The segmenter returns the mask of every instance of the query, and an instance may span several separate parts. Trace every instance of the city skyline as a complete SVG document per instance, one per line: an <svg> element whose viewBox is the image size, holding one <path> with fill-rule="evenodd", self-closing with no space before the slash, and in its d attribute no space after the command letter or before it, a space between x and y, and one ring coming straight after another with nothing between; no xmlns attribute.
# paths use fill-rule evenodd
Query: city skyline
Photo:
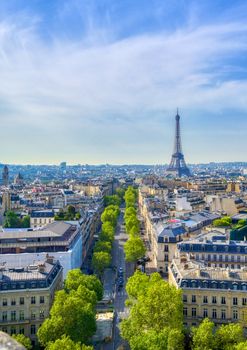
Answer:
<svg viewBox="0 0 247 350"><path fill-rule="evenodd" d="M173 148L174 129L173 125L177 106L181 117L183 148L187 163L206 163L212 161L246 161L244 150L247 146L245 131L247 125L246 76L247 26L245 22L247 4L239 1L226 5L225 1L208 1L205 5L194 1L163 2L158 0L130 1L80 1L26 2L22 0L11 0L0 3L0 104L1 138L4 150L1 155L1 162L9 164L57 164L64 159L70 164L168 164Z"/></svg>

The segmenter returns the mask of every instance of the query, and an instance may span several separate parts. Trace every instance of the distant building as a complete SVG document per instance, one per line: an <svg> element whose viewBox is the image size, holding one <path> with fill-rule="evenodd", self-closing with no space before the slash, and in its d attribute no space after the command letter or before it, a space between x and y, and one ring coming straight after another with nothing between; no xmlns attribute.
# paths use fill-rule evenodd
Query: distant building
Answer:
<svg viewBox="0 0 247 350"><path fill-rule="evenodd" d="M35 211L32 211L30 217L30 227L32 228L43 227L53 222L54 222L54 212L51 210L40 210Z"/></svg>
<svg viewBox="0 0 247 350"><path fill-rule="evenodd" d="M2 181L3 185L7 187L9 183L9 171L7 166L5 165L3 169L2 176Z"/></svg>
<svg viewBox="0 0 247 350"><path fill-rule="evenodd" d="M32 264L22 264L18 263L14 265L8 264L3 264L0 268L0 329L5 332L11 335L16 334L23 334L31 339L33 345L36 345L37 341L36 333L38 329L43 322L49 315L49 311L53 303L55 291L62 288L62 268L59 262L54 260L53 257L47 256L45 260L36 262L32 260Z"/></svg>
<svg viewBox="0 0 247 350"><path fill-rule="evenodd" d="M15 176L14 180L14 184L19 185L23 185L24 181L24 180L23 176L19 173Z"/></svg>
<svg viewBox="0 0 247 350"><path fill-rule="evenodd" d="M62 171L66 170L67 164L66 162L61 162L60 165L60 170L62 170Z"/></svg>

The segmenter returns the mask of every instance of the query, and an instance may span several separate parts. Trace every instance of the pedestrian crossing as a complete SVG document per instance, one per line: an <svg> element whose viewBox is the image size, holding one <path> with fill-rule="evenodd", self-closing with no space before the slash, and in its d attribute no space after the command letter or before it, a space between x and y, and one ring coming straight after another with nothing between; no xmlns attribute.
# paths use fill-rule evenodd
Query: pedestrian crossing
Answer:
<svg viewBox="0 0 247 350"><path fill-rule="evenodd" d="M119 296L127 296L127 292L123 290L124 291L119 291L116 293L118 297Z"/></svg>

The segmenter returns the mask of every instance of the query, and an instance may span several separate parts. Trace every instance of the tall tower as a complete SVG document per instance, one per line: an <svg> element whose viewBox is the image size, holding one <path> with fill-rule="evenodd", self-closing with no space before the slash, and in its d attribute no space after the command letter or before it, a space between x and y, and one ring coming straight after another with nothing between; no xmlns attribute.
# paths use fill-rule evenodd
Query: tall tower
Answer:
<svg viewBox="0 0 247 350"><path fill-rule="evenodd" d="M175 117L176 122L175 135L174 151L173 152L170 164L166 172L167 175L172 175L180 177L183 176L189 176L191 175L190 171L185 162L183 153L182 152L181 138L180 129L180 117L177 109L177 113Z"/></svg>
<svg viewBox="0 0 247 350"><path fill-rule="evenodd" d="M9 171L7 166L5 165L3 169L2 176L2 182L4 186L8 186L9 182Z"/></svg>

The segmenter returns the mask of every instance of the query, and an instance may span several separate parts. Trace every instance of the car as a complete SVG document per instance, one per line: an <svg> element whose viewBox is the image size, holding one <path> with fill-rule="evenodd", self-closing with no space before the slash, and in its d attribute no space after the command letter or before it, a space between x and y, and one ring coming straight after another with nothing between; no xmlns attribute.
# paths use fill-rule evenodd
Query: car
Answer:
<svg viewBox="0 0 247 350"><path fill-rule="evenodd" d="M150 262L151 260L149 256L145 256L143 259L145 260L143 261Z"/></svg>
<svg viewBox="0 0 247 350"><path fill-rule="evenodd" d="M121 267L119 267L118 270L119 273L123 273L123 268Z"/></svg>

